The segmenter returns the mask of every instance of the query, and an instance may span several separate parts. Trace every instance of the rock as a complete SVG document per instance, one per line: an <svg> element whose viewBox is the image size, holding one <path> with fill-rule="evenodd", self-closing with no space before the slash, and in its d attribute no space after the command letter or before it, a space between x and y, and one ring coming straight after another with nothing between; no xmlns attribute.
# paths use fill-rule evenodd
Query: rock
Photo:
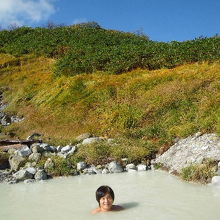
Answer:
<svg viewBox="0 0 220 220"><path fill-rule="evenodd" d="M182 168L189 166L192 164L201 164L204 160L209 159L216 161L220 161L220 148L216 145L219 143L220 139L219 135L213 134L206 134L196 133L196 134L180 140L172 146L164 153L158 157L156 158L155 163L161 164L166 168L177 173L181 172Z"/></svg>
<svg viewBox="0 0 220 220"><path fill-rule="evenodd" d="M87 164L86 163L82 161L83 162L78 162L77 165L77 170L82 171L80 170L84 170L87 166Z"/></svg>
<svg viewBox="0 0 220 220"><path fill-rule="evenodd" d="M105 167L102 171L102 174L106 174L110 173L108 169L106 168Z"/></svg>
<svg viewBox="0 0 220 220"><path fill-rule="evenodd" d="M72 146L68 145L66 146L61 149L61 153L66 153L72 149Z"/></svg>
<svg viewBox="0 0 220 220"><path fill-rule="evenodd" d="M131 170L129 169L136 170L137 170L137 167L133 164L127 164L126 167L126 171Z"/></svg>
<svg viewBox="0 0 220 220"><path fill-rule="evenodd" d="M72 153L73 155L76 150L76 146L72 146L72 149L66 153L68 157L69 156L72 155Z"/></svg>
<svg viewBox="0 0 220 220"><path fill-rule="evenodd" d="M28 159L31 161L33 161L38 162L41 158L41 154L39 153L32 153L29 157Z"/></svg>
<svg viewBox="0 0 220 220"><path fill-rule="evenodd" d="M92 169L94 168L89 167L91 168L86 168L83 170L83 174L88 174L89 175L96 174L96 172Z"/></svg>
<svg viewBox="0 0 220 220"><path fill-rule="evenodd" d="M144 164L141 164L137 165L137 170L140 171L146 171L147 170L147 166Z"/></svg>
<svg viewBox="0 0 220 220"><path fill-rule="evenodd" d="M51 158L48 158L44 165L45 170L54 168L55 165Z"/></svg>
<svg viewBox="0 0 220 220"><path fill-rule="evenodd" d="M120 163L115 161L113 161L108 164L108 169L110 173L118 173L123 172L123 169Z"/></svg>
<svg viewBox="0 0 220 220"><path fill-rule="evenodd" d="M24 145L23 148L17 151L17 154L22 157L27 157L32 154L32 152L29 148L29 147Z"/></svg>
<svg viewBox="0 0 220 220"><path fill-rule="evenodd" d="M57 152L61 152L61 149L64 147L62 146L58 146L57 148Z"/></svg>
<svg viewBox="0 0 220 220"><path fill-rule="evenodd" d="M76 141L80 142L84 140L85 139L92 137L93 136L89 133L85 133L83 134L82 134L77 137L76 136Z"/></svg>
<svg viewBox="0 0 220 220"><path fill-rule="evenodd" d="M50 146L50 145L46 143L42 143L41 145L40 143L40 147L44 150L42 151L53 152L53 150Z"/></svg>
<svg viewBox="0 0 220 220"><path fill-rule="evenodd" d="M24 164L25 158L18 155L13 155L15 156L10 156L9 159L10 168L12 171L16 171L19 170L20 167Z"/></svg>
<svg viewBox="0 0 220 220"><path fill-rule="evenodd" d="M23 170L20 170L17 172L13 174L13 176L16 180L21 181L22 180L29 179L33 178L33 174L29 173L27 170L21 169Z"/></svg>
<svg viewBox="0 0 220 220"><path fill-rule="evenodd" d="M37 169L33 167L29 167L25 169L27 171L33 175L34 177L35 173L36 175Z"/></svg>
<svg viewBox="0 0 220 220"><path fill-rule="evenodd" d="M220 186L220 176L214 176L211 181L211 184L216 186Z"/></svg>
<svg viewBox="0 0 220 220"><path fill-rule="evenodd" d="M28 139L26 140L35 140L39 138L39 137L43 135L39 134L40 133L34 133L26 138Z"/></svg>
<svg viewBox="0 0 220 220"><path fill-rule="evenodd" d="M83 140L82 145L86 145L95 143L99 142L103 140L103 138L97 137L90 137L92 138L87 138Z"/></svg>
<svg viewBox="0 0 220 220"><path fill-rule="evenodd" d="M47 178L47 173L43 170L38 170L35 175L34 178L37 180L46 180Z"/></svg>
<svg viewBox="0 0 220 220"><path fill-rule="evenodd" d="M23 181L25 182L23 183L27 184L34 183L36 181L33 179L27 179Z"/></svg>
<svg viewBox="0 0 220 220"><path fill-rule="evenodd" d="M0 124L4 126L10 125L11 123L11 117L7 115L4 115L2 119L0 120Z"/></svg>
<svg viewBox="0 0 220 220"><path fill-rule="evenodd" d="M40 146L40 143L35 143L31 145L31 149L33 153L41 153L45 150Z"/></svg>

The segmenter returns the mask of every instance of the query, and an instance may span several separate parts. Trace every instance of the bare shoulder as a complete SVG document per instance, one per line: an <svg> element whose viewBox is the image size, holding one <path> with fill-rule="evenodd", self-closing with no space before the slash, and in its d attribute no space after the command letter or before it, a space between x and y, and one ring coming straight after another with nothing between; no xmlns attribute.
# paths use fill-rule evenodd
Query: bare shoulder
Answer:
<svg viewBox="0 0 220 220"><path fill-rule="evenodd" d="M121 206L117 205L113 205L112 207L112 211L120 211L125 209Z"/></svg>
<svg viewBox="0 0 220 220"><path fill-rule="evenodd" d="M101 211L99 207L91 211L91 214L95 214L100 212Z"/></svg>

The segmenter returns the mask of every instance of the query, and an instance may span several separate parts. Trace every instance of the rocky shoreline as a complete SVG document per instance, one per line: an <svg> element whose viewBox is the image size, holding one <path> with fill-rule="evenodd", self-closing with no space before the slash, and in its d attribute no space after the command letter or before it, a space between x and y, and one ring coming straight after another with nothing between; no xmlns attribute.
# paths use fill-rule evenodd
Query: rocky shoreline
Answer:
<svg viewBox="0 0 220 220"><path fill-rule="evenodd" d="M212 169L215 174L209 181L214 185L220 185L220 137L215 134L205 134L197 133L195 135L179 140L165 152L161 155L157 155L156 159L153 159L149 162L134 164L136 163L129 163L127 158L123 158L118 161L113 160L108 163L95 165L86 163L85 161L78 161L75 165L71 167L71 175L83 175L104 174L126 172L135 172L146 171L157 167L166 168L171 173L179 175L184 168L197 164L202 164L207 159L212 160L214 165ZM46 143L33 143L28 146L23 144L15 147L6 147L5 150L9 156L8 165L2 170L0 170L0 182L11 184L17 183L22 181L25 183L31 183L38 181L46 180L54 177L53 172L56 165L55 158L60 158L65 161L73 155L74 155L79 147L85 147L92 144L97 144L101 142L116 144L113 139L101 137L95 137L88 133L79 136L75 139L79 142L75 145L57 146L52 146ZM40 159L44 157L44 161L39 164ZM37 134L28 137L29 140ZM4 162L0 160L0 164Z"/></svg>
<svg viewBox="0 0 220 220"><path fill-rule="evenodd" d="M9 165L6 170L0 171L0 182L5 182L11 184L17 183L23 181L26 183L53 178L52 172L55 166L54 158L68 159L72 155L77 151L77 148L84 146L98 143L103 142L115 144L113 139L101 137L95 137L87 133L83 134L76 138L79 143L75 145L57 146L52 146L46 143L34 143L29 146L22 144L18 147L19 146L14 147L4 146L5 151L9 156ZM83 175L102 174L126 172L130 172L145 171L151 169L150 164L143 163L137 164L131 163L127 163L127 158L122 158L121 161L112 161L106 164L101 164L95 165L86 163L85 161L78 161L73 169L72 175ZM39 165L38 163L42 157L46 158L44 164Z"/></svg>

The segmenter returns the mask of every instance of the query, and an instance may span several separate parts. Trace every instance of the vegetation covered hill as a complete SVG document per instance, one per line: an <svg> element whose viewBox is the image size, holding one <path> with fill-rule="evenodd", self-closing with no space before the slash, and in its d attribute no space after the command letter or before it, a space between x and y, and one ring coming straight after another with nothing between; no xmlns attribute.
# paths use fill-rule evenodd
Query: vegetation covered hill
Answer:
<svg viewBox="0 0 220 220"><path fill-rule="evenodd" d="M4 89L4 96L8 104L6 111L26 117L23 121L0 129L8 134L14 132L19 138L25 138L33 132L43 133L46 141L50 140L53 144L66 144L73 141L77 135L86 132L90 132L97 135L123 138L122 144L113 152L119 156L131 156L137 159L161 148L165 148L170 145L175 138L188 136L198 131L205 132L220 132L220 37L198 39L185 42L175 42L165 43L151 41L144 36L137 36L133 34L107 30L93 24L91 26L57 27L52 29L44 28L21 28L10 31L5 30L0 32L0 87Z"/></svg>

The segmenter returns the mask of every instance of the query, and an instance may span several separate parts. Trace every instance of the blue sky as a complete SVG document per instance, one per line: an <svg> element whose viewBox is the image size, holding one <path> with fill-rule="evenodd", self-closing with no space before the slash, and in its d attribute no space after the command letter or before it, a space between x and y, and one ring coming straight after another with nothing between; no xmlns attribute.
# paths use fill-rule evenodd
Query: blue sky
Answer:
<svg viewBox="0 0 220 220"><path fill-rule="evenodd" d="M98 23L104 28L130 32L143 31L151 40L162 41L170 41L174 40L179 41L190 40L201 36L205 36L209 37L220 33L220 0L0 0L0 24L2 28L15 23L19 25L32 26L40 26L44 25L49 21L59 24L69 25L82 22L94 21Z"/></svg>

